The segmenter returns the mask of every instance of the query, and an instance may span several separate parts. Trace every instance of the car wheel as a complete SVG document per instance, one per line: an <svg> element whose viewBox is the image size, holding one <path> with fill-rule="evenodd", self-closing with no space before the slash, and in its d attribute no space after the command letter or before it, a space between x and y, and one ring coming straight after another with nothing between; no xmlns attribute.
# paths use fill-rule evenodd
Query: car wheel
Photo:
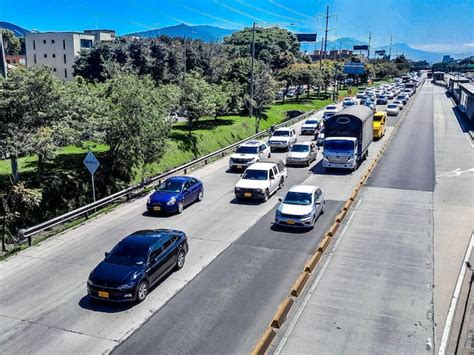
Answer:
<svg viewBox="0 0 474 355"><path fill-rule="evenodd" d="M183 212L184 208L183 202L182 201L178 203L177 210L178 214L181 214Z"/></svg>
<svg viewBox="0 0 474 355"><path fill-rule="evenodd" d="M277 188L282 189L284 185L284 178L282 176L281 180L280 178L279 187Z"/></svg>
<svg viewBox="0 0 474 355"><path fill-rule="evenodd" d="M148 284L146 281L141 281L138 286L136 291L137 293L136 298L139 303L145 300L147 296L149 291Z"/></svg>
<svg viewBox="0 0 474 355"><path fill-rule="evenodd" d="M203 197L203 190L200 190L197 197L196 201L202 201Z"/></svg>
<svg viewBox="0 0 474 355"><path fill-rule="evenodd" d="M320 213L321 215L324 214L325 210L325 202L323 202L323 206Z"/></svg>
<svg viewBox="0 0 474 355"><path fill-rule="evenodd" d="M271 158L271 152L269 152L267 158Z"/></svg>
<svg viewBox="0 0 474 355"><path fill-rule="evenodd" d="M263 202L267 202L270 196L269 196L270 194L268 189L266 190L265 191L263 199Z"/></svg>
<svg viewBox="0 0 474 355"><path fill-rule="evenodd" d="M185 252L182 250L181 249L178 253L176 263L176 270L178 270L182 268L184 266L185 262Z"/></svg>

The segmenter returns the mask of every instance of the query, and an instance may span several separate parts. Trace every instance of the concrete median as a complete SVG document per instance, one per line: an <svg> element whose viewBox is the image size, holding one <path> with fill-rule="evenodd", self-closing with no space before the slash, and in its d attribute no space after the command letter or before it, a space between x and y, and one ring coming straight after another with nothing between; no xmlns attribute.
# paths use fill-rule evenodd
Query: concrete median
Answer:
<svg viewBox="0 0 474 355"><path fill-rule="evenodd" d="M325 236L320 242L318 246L318 251L323 252L327 249L328 245L330 244L332 235L329 234L329 231Z"/></svg>
<svg viewBox="0 0 474 355"><path fill-rule="evenodd" d="M268 327L263 335L260 339L251 353L253 355L264 355L267 351L276 335L275 331L272 327Z"/></svg>
<svg viewBox="0 0 474 355"><path fill-rule="evenodd" d="M294 301L291 297L287 297L279 306L277 311L273 317L272 321L270 326L273 328L279 329L287 318L287 316L290 310L294 303Z"/></svg>
<svg viewBox="0 0 474 355"><path fill-rule="evenodd" d="M343 209L338 215L337 214L335 219L336 223L342 223L343 220L346 215L347 211Z"/></svg>
<svg viewBox="0 0 474 355"><path fill-rule="evenodd" d="M317 252L313 254L313 256L309 259L305 265L304 271L308 272L312 272L321 258L322 256L322 252L318 250Z"/></svg>
<svg viewBox="0 0 474 355"><path fill-rule="evenodd" d="M337 222L333 224L327 233L327 236L332 237L336 234L337 231L340 226L340 223Z"/></svg>
<svg viewBox="0 0 474 355"><path fill-rule="evenodd" d="M300 275L296 280L293 285L291 291L291 296L298 297L304 287L309 279L310 273L306 271L305 271L300 274Z"/></svg>
<svg viewBox="0 0 474 355"><path fill-rule="evenodd" d="M353 200L350 199L344 204L343 209L346 211L348 211L352 205L353 204Z"/></svg>

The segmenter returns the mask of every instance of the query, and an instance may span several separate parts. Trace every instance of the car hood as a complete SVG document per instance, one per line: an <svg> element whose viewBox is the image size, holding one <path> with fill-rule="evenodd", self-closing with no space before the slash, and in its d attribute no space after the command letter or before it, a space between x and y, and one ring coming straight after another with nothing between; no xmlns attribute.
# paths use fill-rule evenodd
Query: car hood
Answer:
<svg viewBox="0 0 474 355"><path fill-rule="evenodd" d="M302 215L309 214L312 210L312 206L310 205L306 206L298 205L293 205L289 204L281 203L278 208L279 211L284 214L297 215L301 216Z"/></svg>
<svg viewBox="0 0 474 355"><path fill-rule="evenodd" d="M150 197L150 202L155 203L164 203L168 202L171 198L175 197L177 200L180 194L179 192L157 191L155 191Z"/></svg>
<svg viewBox="0 0 474 355"><path fill-rule="evenodd" d="M143 265L135 266L137 265L130 266L110 263L103 261L90 273L89 280L93 283L97 285L114 287L123 285L128 283L134 280L136 276L140 274L143 268Z"/></svg>
<svg viewBox="0 0 474 355"><path fill-rule="evenodd" d="M232 160L233 159L253 159L259 157L257 156L259 155L253 154L235 153L231 155Z"/></svg>
<svg viewBox="0 0 474 355"><path fill-rule="evenodd" d="M381 123L379 122L375 122L374 120L373 124L373 128L378 129L381 127Z"/></svg>
<svg viewBox="0 0 474 355"><path fill-rule="evenodd" d="M289 152L287 156L289 158L307 158L309 154L308 152Z"/></svg>
<svg viewBox="0 0 474 355"><path fill-rule="evenodd" d="M288 142L290 139L290 137L284 136L274 136L276 137L271 137L269 140L269 142L282 141Z"/></svg>
<svg viewBox="0 0 474 355"><path fill-rule="evenodd" d="M305 128L316 128L317 126L317 124L304 124L300 127Z"/></svg>
<svg viewBox="0 0 474 355"><path fill-rule="evenodd" d="M269 185L269 181L267 180L254 180L244 179L240 179L236 185L236 187L241 188L245 188L258 189L258 188L262 189L266 189Z"/></svg>

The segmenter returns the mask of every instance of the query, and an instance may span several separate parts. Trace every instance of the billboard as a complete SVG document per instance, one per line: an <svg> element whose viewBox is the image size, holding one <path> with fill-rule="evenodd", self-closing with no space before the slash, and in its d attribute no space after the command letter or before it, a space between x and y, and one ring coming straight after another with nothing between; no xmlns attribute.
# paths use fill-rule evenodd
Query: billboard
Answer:
<svg viewBox="0 0 474 355"><path fill-rule="evenodd" d="M357 51L368 50L369 46L368 48L368 45L354 45L353 48L354 51Z"/></svg>
<svg viewBox="0 0 474 355"><path fill-rule="evenodd" d="M347 74L360 75L365 74L365 67L364 63L349 62L351 63L345 63L343 70L344 73Z"/></svg>
<svg viewBox="0 0 474 355"><path fill-rule="evenodd" d="M375 50L375 55L385 55L386 51L384 50Z"/></svg>
<svg viewBox="0 0 474 355"><path fill-rule="evenodd" d="M317 34L315 33L305 33L301 34L296 34L297 40L300 42L316 42L317 36Z"/></svg>

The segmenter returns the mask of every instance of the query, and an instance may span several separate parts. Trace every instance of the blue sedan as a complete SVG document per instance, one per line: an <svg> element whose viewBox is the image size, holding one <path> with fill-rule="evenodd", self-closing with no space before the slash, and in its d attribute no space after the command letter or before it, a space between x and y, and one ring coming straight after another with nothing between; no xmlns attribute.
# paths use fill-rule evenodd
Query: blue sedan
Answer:
<svg viewBox="0 0 474 355"><path fill-rule="evenodd" d="M174 212L181 213L186 206L196 201L202 201L204 190L202 182L194 177L182 176L176 176L168 179L158 186L153 194L149 198L147 202L147 210L150 212L165 212L172 213Z"/></svg>

